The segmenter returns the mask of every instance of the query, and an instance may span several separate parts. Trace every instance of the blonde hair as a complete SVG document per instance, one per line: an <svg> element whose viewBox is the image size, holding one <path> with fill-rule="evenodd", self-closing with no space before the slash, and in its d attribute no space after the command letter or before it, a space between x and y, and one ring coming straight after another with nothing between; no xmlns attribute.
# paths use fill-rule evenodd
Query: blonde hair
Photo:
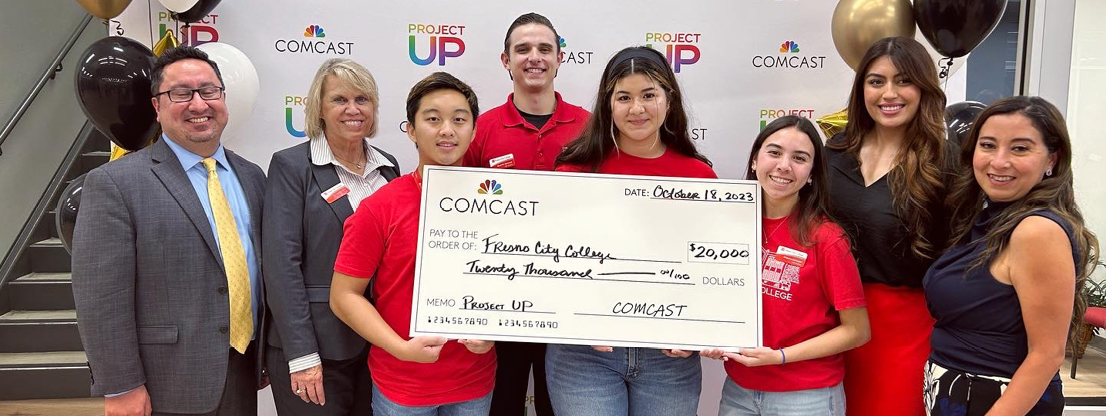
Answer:
<svg viewBox="0 0 1106 416"><path fill-rule="evenodd" d="M350 85L368 96L373 105L373 123L366 137L374 137L377 131L377 124L379 108L379 96L376 82L371 73L361 65L350 59L338 58L333 58L324 62L318 70L311 84L305 104L305 117L306 121L305 134L312 139L324 136L325 124L322 118L322 100L325 78L329 75Z"/></svg>

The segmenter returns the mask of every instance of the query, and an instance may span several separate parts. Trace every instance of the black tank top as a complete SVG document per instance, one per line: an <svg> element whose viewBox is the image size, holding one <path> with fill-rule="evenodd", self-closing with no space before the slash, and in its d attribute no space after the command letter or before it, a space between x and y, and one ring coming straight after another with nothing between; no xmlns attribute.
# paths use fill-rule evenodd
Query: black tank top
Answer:
<svg viewBox="0 0 1106 416"><path fill-rule="evenodd" d="M1010 203L990 203L974 222L969 240L953 246L932 265L924 277L923 284L929 310L936 321L931 340L932 350L930 359L947 368L975 374L1011 378L1028 354L1027 336L1015 287L997 281L989 271L989 261L982 266L969 270L987 243L983 240L993 221ZM1028 214L1047 218L1062 226L1072 244L1074 264L1079 265L1079 255L1070 224L1052 211L1042 210Z"/></svg>

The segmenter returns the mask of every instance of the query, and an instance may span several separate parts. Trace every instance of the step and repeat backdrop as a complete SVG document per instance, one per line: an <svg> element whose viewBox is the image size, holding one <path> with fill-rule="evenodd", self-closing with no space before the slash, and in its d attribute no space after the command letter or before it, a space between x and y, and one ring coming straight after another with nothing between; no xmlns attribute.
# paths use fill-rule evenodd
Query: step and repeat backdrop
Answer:
<svg viewBox="0 0 1106 416"><path fill-rule="evenodd" d="M230 43L246 54L258 71L260 86L252 114L230 114L236 130L222 139L228 147L266 169L273 152L304 142L304 98L317 67L329 57L351 58L371 70L380 89L379 131L372 143L396 156L405 172L417 165L416 151L405 135L405 99L411 85L434 71L449 71L474 87L484 111L504 103L513 86L500 60L506 29L517 15L533 11L547 16L556 26L564 56L555 85L566 101L591 109L602 69L612 54L629 45L648 45L666 54L685 93L694 141L712 161L720 178L742 178L751 142L764 124L787 113L816 118L845 108L853 72L837 54L831 36L831 17L837 2L823 0L667 1L663 0L603 1L568 0L544 3L497 0L470 2L427 0L412 2L376 2L275 0L222 2L204 19L187 27L171 19L169 12L155 0L137 0L107 26L108 34L130 37L150 47L167 31L175 31L182 43L194 46L210 42ZM704 395L699 414L715 414L724 373L717 362L704 362ZM946 84L950 103L963 101L965 70L960 70Z"/></svg>

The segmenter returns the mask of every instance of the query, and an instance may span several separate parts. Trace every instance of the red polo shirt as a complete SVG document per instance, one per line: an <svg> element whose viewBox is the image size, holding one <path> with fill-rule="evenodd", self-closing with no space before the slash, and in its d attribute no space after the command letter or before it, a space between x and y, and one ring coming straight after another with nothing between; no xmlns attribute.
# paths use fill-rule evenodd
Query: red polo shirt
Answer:
<svg viewBox="0 0 1106 416"><path fill-rule="evenodd" d="M550 118L540 130L525 120L513 104L513 93L508 96L506 103L482 114L477 121L476 135L469 147L464 158L464 166L477 167L499 167L528 170L553 170L556 158L570 141L578 137L590 116L589 112L580 107L566 103L556 92L556 109Z"/></svg>

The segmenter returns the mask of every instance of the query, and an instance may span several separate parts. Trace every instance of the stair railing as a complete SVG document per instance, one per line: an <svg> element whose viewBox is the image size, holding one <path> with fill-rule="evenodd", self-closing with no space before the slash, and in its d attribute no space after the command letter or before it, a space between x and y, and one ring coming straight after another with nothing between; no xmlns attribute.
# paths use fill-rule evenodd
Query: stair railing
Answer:
<svg viewBox="0 0 1106 416"><path fill-rule="evenodd" d="M16 125L28 109L40 92L49 81L55 78L55 74L61 70L61 62L72 48L93 17L91 14L86 14L80 23L78 23L70 37L63 46L57 55L43 73L43 74L19 106L15 112L0 132L0 147L14 129ZM0 156L3 155L2 148L0 148Z"/></svg>

